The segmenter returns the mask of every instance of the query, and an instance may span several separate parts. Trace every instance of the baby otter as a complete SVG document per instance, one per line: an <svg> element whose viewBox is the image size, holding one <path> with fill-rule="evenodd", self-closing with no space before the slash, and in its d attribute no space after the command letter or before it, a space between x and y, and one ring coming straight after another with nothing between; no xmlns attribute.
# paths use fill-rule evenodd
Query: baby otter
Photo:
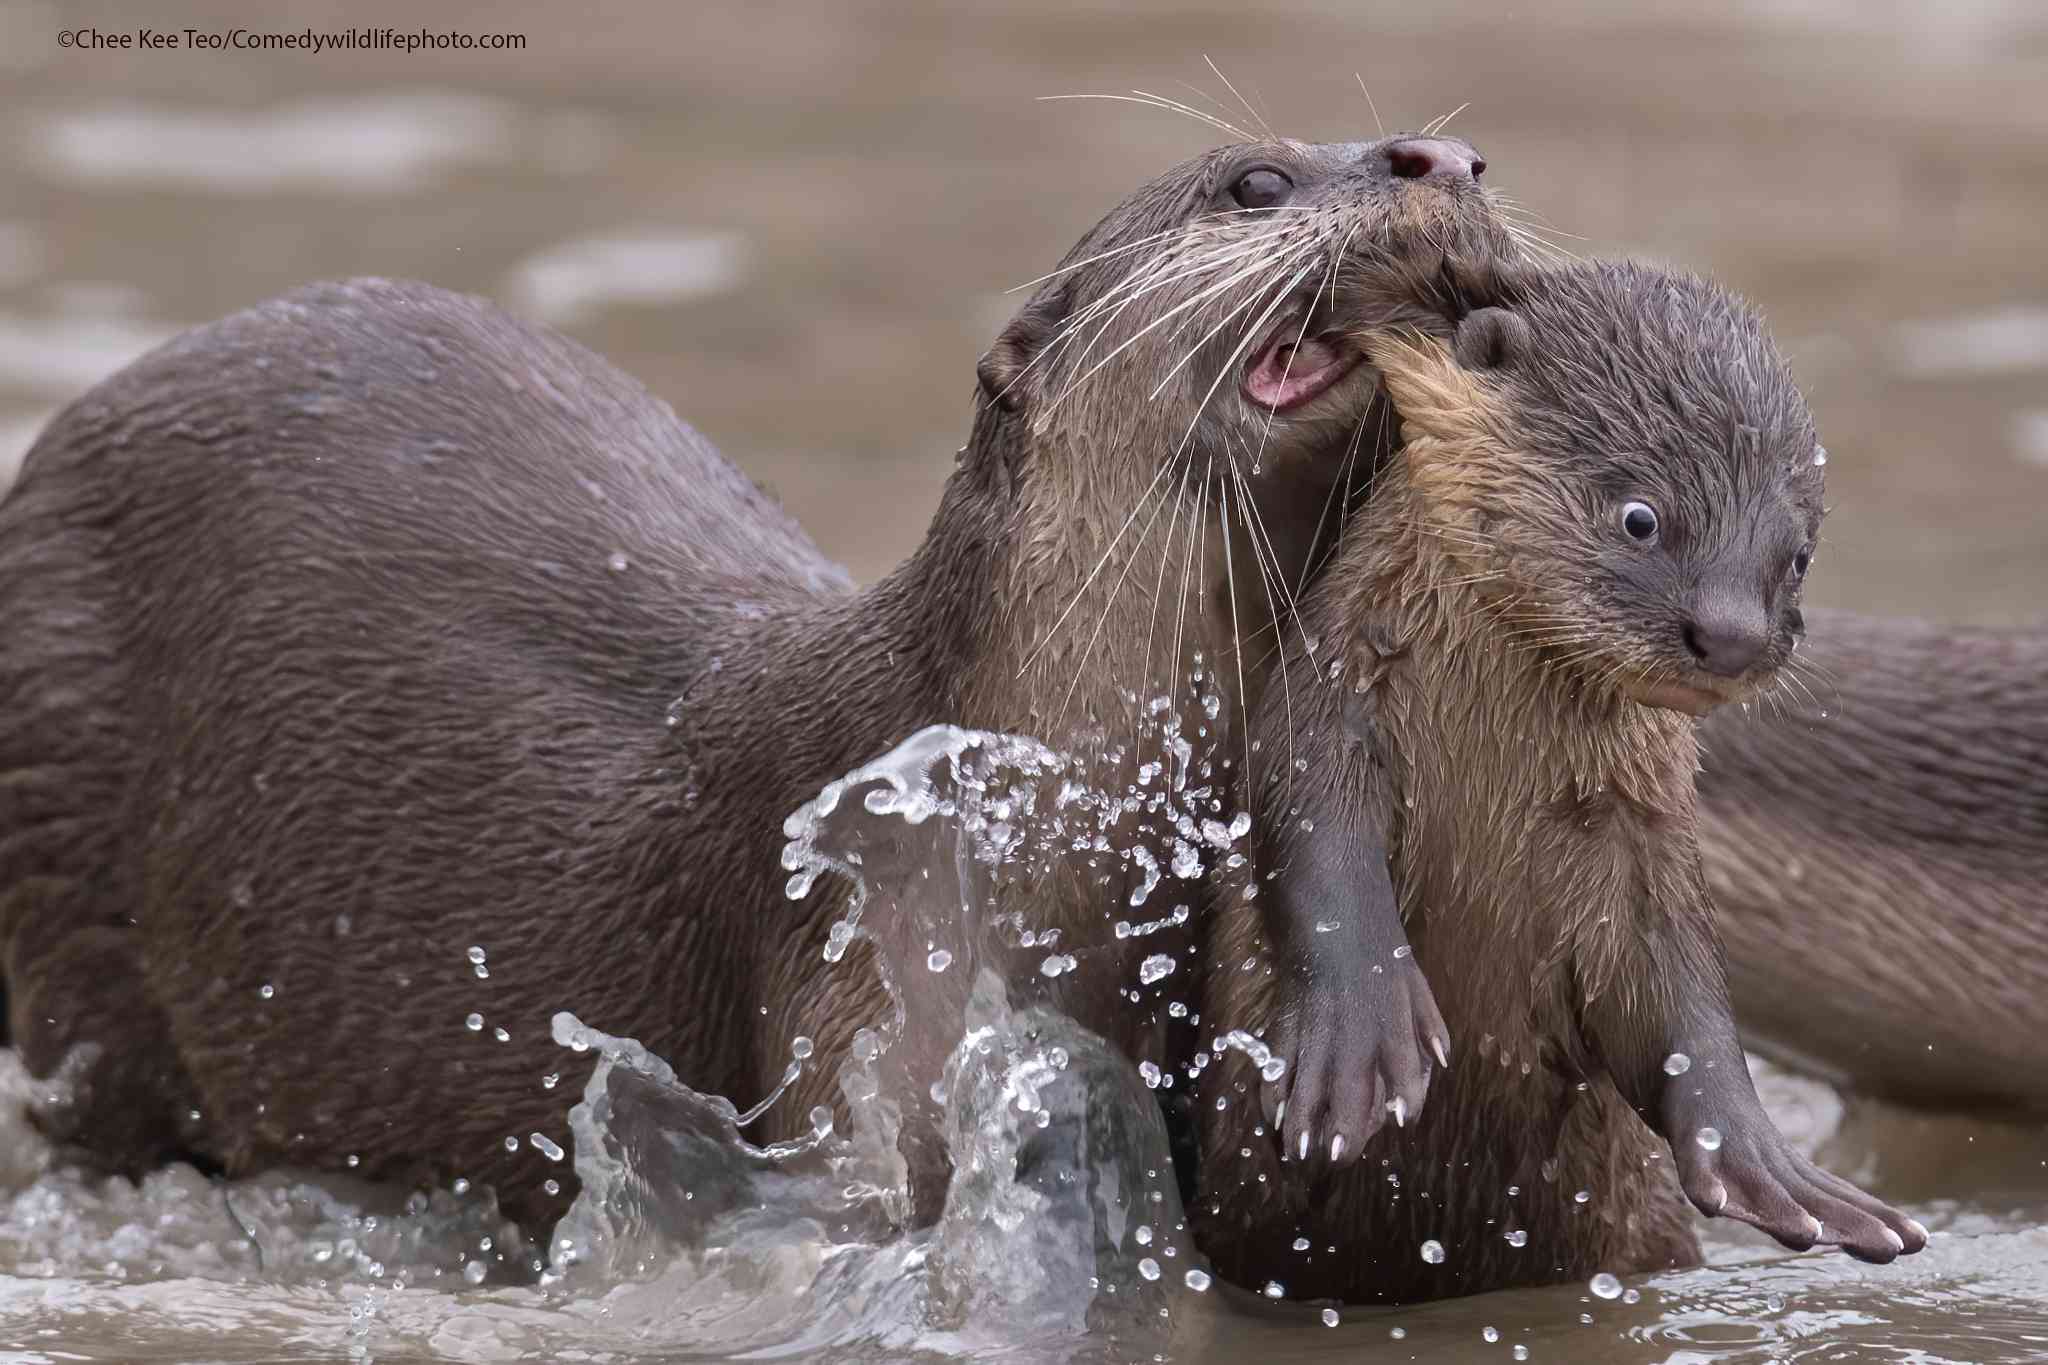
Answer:
<svg viewBox="0 0 2048 1365"><path fill-rule="evenodd" d="M1364 341L1402 419L1403 452L1383 471L1340 556L1305 605L1295 650L1321 669L1322 686L1262 705L1253 726L1267 749L1295 744L1307 763L1277 764L1260 792L1262 895L1219 909L1204 1022L1215 1030L1262 1027L1289 1069L1265 1096L1279 1143L1247 1137L1258 1116L1241 1066L1210 1069L1200 1218L1206 1250L1235 1278L1279 1279L1293 1296L1405 1300L1696 1262L1699 1250L1683 1202L1755 1225L1795 1249L1825 1242L1877 1262L1925 1245L1921 1227L1793 1152L1761 1109L1738 1044L1695 833L1696 714L1757 692L1801 636L1800 593L1823 512L1819 449L1808 410L1754 310L1714 284L1637 265L1605 263L1466 281L1449 306L1463 314L1452 344L1382 333ZM1450 1066L1449 1036L1468 1041Z"/></svg>

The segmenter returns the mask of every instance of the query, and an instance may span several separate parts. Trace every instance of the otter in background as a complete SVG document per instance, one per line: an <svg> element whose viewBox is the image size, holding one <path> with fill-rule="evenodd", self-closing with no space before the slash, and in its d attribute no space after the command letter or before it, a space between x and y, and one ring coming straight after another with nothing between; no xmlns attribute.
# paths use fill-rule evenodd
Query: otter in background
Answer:
<svg viewBox="0 0 2048 1365"><path fill-rule="evenodd" d="M1807 636L1768 703L1718 712L1701 726L1700 838L1709 884L1722 917L1737 1020L1760 1051L1863 1092L1903 1103L2048 1119L2048 632L1957 627L1832 611L1811 611Z"/></svg>
<svg viewBox="0 0 2048 1365"><path fill-rule="evenodd" d="M1261 743L1303 756L1268 771L1256 795L1259 877L1211 912L1204 1027L1264 1032L1286 1069L1263 1078L1232 1054L1204 1072L1202 1193L1194 1205L1201 1245L1230 1276L1279 1280L1293 1297L1397 1301L1694 1264L1700 1253L1687 1206L1748 1222L1798 1250L1826 1242L1875 1262L1923 1247L1925 1229L1794 1152L1761 1108L1738 1041L1695 830L1696 716L1767 687L1803 630L1799 598L1822 516L1820 452L1806 407L1754 310L1708 282L1631 265L1598 264L1478 279L1453 343L1381 335L1365 340L1401 418L1400 444L1359 513L1375 529L1352 538L1301 607L1300 663L1318 681L1283 709L1270 694L1253 724ZM1450 1064L1411 1089L1398 1072L1431 1053Z"/></svg>

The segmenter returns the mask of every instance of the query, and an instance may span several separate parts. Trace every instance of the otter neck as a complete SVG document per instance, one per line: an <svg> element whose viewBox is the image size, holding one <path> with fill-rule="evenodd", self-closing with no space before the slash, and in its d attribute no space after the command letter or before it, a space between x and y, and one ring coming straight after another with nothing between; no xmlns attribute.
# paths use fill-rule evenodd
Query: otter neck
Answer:
<svg viewBox="0 0 2048 1365"><path fill-rule="evenodd" d="M1609 792L1668 815L1690 806L1689 774L1697 761L1691 721L1674 712L1644 707L1519 644L1486 565L1468 548L1477 534L1418 490L1404 462L1397 461L1374 494L1374 524L1386 529L1363 550L1370 560L1366 573L1345 576L1353 585L1346 619L1393 619L1392 635L1428 684L1409 720L1440 732L1428 738L1433 752L1479 754L1505 742L1515 760L1506 765L1506 784L1534 802Z"/></svg>
<svg viewBox="0 0 2048 1365"><path fill-rule="evenodd" d="M1214 684L1219 651L1213 628L1225 580L1211 510L1189 473L1133 440L1083 441L1061 429L1035 430L1027 416L984 406L960 470L952 478L927 542L903 571L922 585L913 598L941 601L969 556L985 583L948 626L952 695L963 723L1030 734L1058 747L1086 749L1096 737L1128 734L1139 704L1162 692L1184 701L1188 675L1199 653Z"/></svg>

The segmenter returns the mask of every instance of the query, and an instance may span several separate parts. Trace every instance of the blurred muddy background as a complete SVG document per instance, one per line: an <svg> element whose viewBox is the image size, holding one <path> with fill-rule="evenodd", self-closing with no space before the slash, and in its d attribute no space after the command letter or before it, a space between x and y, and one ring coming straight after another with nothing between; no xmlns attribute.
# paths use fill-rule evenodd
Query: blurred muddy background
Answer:
<svg viewBox="0 0 2048 1365"><path fill-rule="evenodd" d="M1824 602L1990 621L2030 617L2048 580L2048 252L2048 7L2026 0L1578 1L1505 7L1491 0L1229 4L1000 0L942 6L852 0L645 7L292 5L200 3L148 7L0 1L0 483L55 408L156 340L309 279L374 272L479 292L574 334L639 377L784 499L822 544L865 580L886 572L919 538L968 419L973 361L1031 280L1132 185L1214 139L1197 121L1129 104L1042 98L1147 89L1249 119L1205 54L1275 128L1305 138L1359 138L1375 127L1358 74L1390 129L1470 105L1451 124L1490 158L1489 179L1542 215L1575 251L1641 253L1716 273L1762 301L1810 389L1830 451L1834 513L1812 595ZM525 51L299 53L64 50L59 29L419 27L524 34Z"/></svg>

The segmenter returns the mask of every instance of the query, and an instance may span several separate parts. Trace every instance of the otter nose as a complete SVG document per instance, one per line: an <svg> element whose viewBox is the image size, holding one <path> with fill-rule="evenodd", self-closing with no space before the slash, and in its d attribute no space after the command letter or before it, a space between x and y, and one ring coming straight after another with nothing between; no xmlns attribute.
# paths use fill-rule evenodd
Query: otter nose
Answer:
<svg viewBox="0 0 2048 1365"><path fill-rule="evenodd" d="M1771 638L1771 624L1758 605L1747 610L1726 599L1707 599L1682 626L1684 644L1698 666L1708 672L1727 677L1740 677L1763 655Z"/></svg>
<svg viewBox="0 0 2048 1365"><path fill-rule="evenodd" d="M1469 145L1448 139L1416 137L1400 139L1388 145L1385 152L1391 173L1398 178L1462 182L1475 182L1486 168L1486 164Z"/></svg>

